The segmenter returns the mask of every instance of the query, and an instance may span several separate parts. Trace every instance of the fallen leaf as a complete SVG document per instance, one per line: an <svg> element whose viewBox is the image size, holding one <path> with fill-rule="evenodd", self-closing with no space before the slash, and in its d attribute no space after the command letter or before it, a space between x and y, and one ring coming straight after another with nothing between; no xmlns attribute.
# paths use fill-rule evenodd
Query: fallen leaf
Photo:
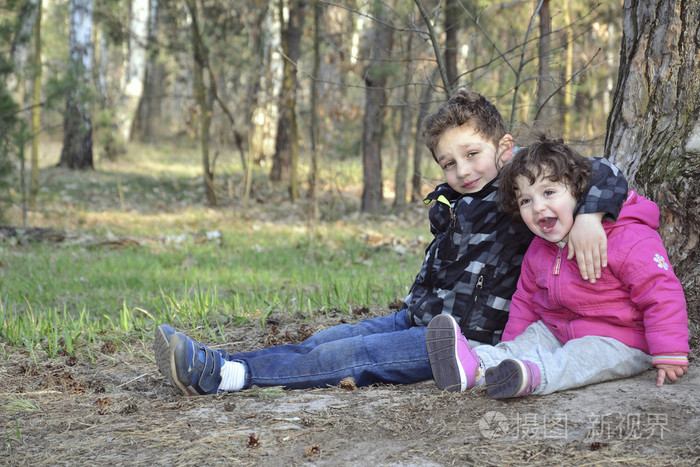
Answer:
<svg viewBox="0 0 700 467"><path fill-rule="evenodd" d="M256 448L260 446L259 436L255 433L250 433L247 443L248 447L252 448Z"/></svg>
<svg viewBox="0 0 700 467"><path fill-rule="evenodd" d="M308 447L305 451L305 456L308 457L316 455L318 455L322 452L319 445L315 445Z"/></svg>
<svg viewBox="0 0 700 467"><path fill-rule="evenodd" d="M347 378L342 379L340 383L339 382L339 387L348 391L357 389L357 387L355 383L354 378L350 377L345 377Z"/></svg>

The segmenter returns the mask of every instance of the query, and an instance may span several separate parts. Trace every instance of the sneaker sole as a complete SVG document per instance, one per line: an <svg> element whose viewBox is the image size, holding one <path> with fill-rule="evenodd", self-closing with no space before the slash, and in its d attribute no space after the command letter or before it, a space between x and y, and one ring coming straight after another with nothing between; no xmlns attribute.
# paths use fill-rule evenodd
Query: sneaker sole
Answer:
<svg viewBox="0 0 700 467"><path fill-rule="evenodd" d="M444 315L439 315L431 320L426 331L426 342L431 368L433 373L433 377L439 389L451 392L460 392L464 390L463 386L466 386L466 376L457 356L457 340L455 334L454 321L451 317Z"/></svg>
<svg viewBox="0 0 700 467"><path fill-rule="evenodd" d="M197 395L197 393L192 391L189 387L183 384L178 380L176 368L176 362L175 355L180 336L184 337L186 343L187 337L182 334L175 333L171 336L169 345L170 349L169 356L169 366L168 368L170 372L172 381L184 395L189 396Z"/></svg>
<svg viewBox="0 0 700 467"><path fill-rule="evenodd" d="M505 360L495 367L489 368L486 373L486 389L490 397L497 399L511 398L522 392L525 388L527 384L527 369L523 363L517 360L510 360Z"/></svg>
<svg viewBox="0 0 700 467"><path fill-rule="evenodd" d="M158 326L155 331L154 346L154 353L157 366L161 374L166 377L171 384L174 384L171 371L171 359L169 342L165 334L160 326Z"/></svg>

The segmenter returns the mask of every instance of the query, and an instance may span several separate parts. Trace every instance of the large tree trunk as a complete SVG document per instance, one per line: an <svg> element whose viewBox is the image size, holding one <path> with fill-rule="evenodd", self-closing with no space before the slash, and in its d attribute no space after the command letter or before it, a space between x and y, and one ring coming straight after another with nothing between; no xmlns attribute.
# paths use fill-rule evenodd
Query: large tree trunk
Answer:
<svg viewBox="0 0 700 467"><path fill-rule="evenodd" d="M281 43L284 55L283 60L283 80L281 90L281 100L276 139L276 147L270 179L274 181L289 180L290 184L290 196L293 201L298 195L296 169L298 158L298 130L296 118L297 66L300 54L300 44L305 13L307 5L305 0L290 0L289 5L288 23L283 23ZM280 15L282 15L282 9L283 0L280 0Z"/></svg>
<svg viewBox="0 0 700 467"><path fill-rule="evenodd" d="M70 69L75 81L75 85L71 86L67 92L66 107L64 118L64 132L63 147L58 165L72 169L81 169L94 168L93 161L92 126L87 99L87 90L90 80L90 73L92 58L91 36L93 7L92 0L71 0L70 7L70 55L69 59Z"/></svg>
<svg viewBox="0 0 700 467"><path fill-rule="evenodd" d="M21 106L27 104L29 100L27 94L28 83L31 82L31 74L27 71L31 69L28 65L30 60L31 50L31 40L40 9L39 0L29 0L22 3L19 9L18 18L10 46L10 60L14 64L13 73L7 78L6 87L11 93L16 93Z"/></svg>
<svg viewBox="0 0 700 467"><path fill-rule="evenodd" d="M161 102L164 91L165 69L159 59L160 51L158 44L159 23L158 18L159 12L157 0L150 0L150 4L147 51L148 55L144 79L144 90L141 96L131 130L131 140L149 143L154 143L158 141L162 117L161 110Z"/></svg>
<svg viewBox="0 0 700 467"><path fill-rule="evenodd" d="M120 110L122 114L121 118L122 132L125 142L133 139L131 135L133 124L141 98L144 93L144 86L146 75L146 68L148 59L146 46L149 35L149 14L151 9L148 0L131 0L131 11L129 25L129 48L128 59L125 67L126 71L125 82L123 94L123 102Z"/></svg>
<svg viewBox="0 0 700 467"><path fill-rule="evenodd" d="M459 54L458 48L459 46L458 40L459 22L461 10L456 0L445 0L444 13L445 39L445 61L446 73L449 85L448 96L456 89L458 77L457 64L457 58Z"/></svg>
<svg viewBox="0 0 700 467"><path fill-rule="evenodd" d="M691 320L697 326L700 319L700 247L698 243L700 231L700 173L698 166L700 155L700 92L698 39L700 35L700 3L671 0L660 2L648 0L626 0L624 5L623 36L618 79L606 137L606 155L627 174L631 187L658 203L661 213L661 233L670 257L670 261L684 286Z"/></svg>
<svg viewBox="0 0 700 467"><path fill-rule="evenodd" d="M385 89L389 71L383 61L388 57L392 46L393 30L377 20L371 35L370 51L370 63L365 72L365 109L363 119L362 152L363 156L363 189L361 207L361 212L377 213L381 211L383 202L383 188L381 150L382 141L384 133L384 120L387 98ZM377 16L381 7L375 5L375 15Z"/></svg>
<svg viewBox="0 0 700 467"><path fill-rule="evenodd" d="M270 42L271 34L266 26L269 15L269 2L265 0L247 0L248 8L248 14L242 16L241 20L245 25L248 32L248 48L251 53L251 63L254 70L260 70L250 79L246 80L245 105L243 111L244 118L242 134L236 135L238 148L242 155L242 160L245 172L243 200L247 201L250 196L252 185L252 174L253 164L263 158L264 124L254 116L259 113L265 113L266 103L266 93L263 87L263 83L272 81ZM242 152L244 136L245 135L247 146L247 155Z"/></svg>

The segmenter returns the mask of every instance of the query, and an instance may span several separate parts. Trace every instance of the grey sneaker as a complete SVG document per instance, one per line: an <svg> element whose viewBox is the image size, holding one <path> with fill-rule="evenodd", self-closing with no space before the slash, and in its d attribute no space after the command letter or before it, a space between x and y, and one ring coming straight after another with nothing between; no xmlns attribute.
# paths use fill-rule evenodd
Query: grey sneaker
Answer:
<svg viewBox="0 0 700 467"><path fill-rule="evenodd" d="M524 360L508 359L503 361L499 365L487 369L485 377L485 386L488 393L492 398L499 399L526 396L531 394L539 386L541 379L540 370L534 363Z"/></svg>
<svg viewBox="0 0 700 467"><path fill-rule="evenodd" d="M172 376L171 366L170 362L171 358L171 353L169 343L170 337L176 333L175 329L168 325L164 324L157 327L155 331L154 342L154 349L156 364L161 374L166 377L171 384L174 384Z"/></svg>
<svg viewBox="0 0 700 467"><path fill-rule="evenodd" d="M479 357L462 334L457 322L451 315L442 314L433 318L428 325L426 332L426 342L432 373L438 388L452 392L462 392L475 386L481 378Z"/></svg>

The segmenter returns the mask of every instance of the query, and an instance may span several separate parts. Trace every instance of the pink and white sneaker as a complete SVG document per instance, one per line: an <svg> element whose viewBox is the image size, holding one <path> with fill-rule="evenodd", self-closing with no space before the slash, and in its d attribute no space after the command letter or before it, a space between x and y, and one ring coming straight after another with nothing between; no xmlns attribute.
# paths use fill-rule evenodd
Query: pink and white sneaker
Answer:
<svg viewBox="0 0 700 467"><path fill-rule="evenodd" d="M524 360L508 359L503 361L499 365L487 369L485 373L485 386L488 393L492 398L500 399L526 396L531 394L539 386L541 379L540 369L534 363Z"/></svg>
<svg viewBox="0 0 700 467"><path fill-rule="evenodd" d="M426 334L426 344L434 380L439 388L451 392L461 392L471 388L478 384L482 377L481 364L479 357L462 334L457 322L451 315L442 314L433 318L427 327Z"/></svg>

